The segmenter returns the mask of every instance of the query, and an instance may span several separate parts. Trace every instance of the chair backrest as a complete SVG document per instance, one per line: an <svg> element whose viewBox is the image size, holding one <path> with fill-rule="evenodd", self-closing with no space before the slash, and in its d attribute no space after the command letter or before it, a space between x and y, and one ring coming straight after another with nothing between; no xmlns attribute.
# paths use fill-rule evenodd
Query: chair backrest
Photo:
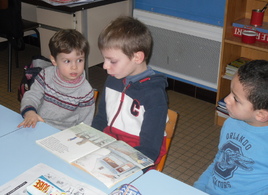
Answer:
<svg viewBox="0 0 268 195"><path fill-rule="evenodd" d="M95 102L97 100L98 94L99 93L97 89L94 89L94 96Z"/></svg>
<svg viewBox="0 0 268 195"><path fill-rule="evenodd" d="M166 122L166 126L165 130L167 135L166 136L166 149L167 153L162 157L159 163L159 164L156 165L156 170L161 171L163 170L164 166L167 156L167 154L169 150L171 141L174 134L174 130L175 130L179 115L177 112L170 109L168 109L168 117L169 119L167 123Z"/></svg>

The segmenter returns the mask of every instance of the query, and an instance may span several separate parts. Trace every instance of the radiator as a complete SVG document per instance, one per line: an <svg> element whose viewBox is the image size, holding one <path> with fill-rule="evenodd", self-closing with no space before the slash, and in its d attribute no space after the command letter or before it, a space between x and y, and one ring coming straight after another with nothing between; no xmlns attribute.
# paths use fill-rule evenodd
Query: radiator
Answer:
<svg viewBox="0 0 268 195"><path fill-rule="evenodd" d="M217 82L222 33L222 28L220 27L197 22L192 21L170 16L134 9L133 16L147 25L151 32L154 40L154 44L151 58L149 64L154 70L161 72L167 75L168 77L210 90L215 91L217 90Z"/></svg>

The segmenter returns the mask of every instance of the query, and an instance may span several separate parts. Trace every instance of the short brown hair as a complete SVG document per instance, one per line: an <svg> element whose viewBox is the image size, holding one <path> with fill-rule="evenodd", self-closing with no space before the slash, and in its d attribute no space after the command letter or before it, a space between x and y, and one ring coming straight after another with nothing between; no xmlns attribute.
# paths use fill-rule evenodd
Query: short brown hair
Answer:
<svg viewBox="0 0 268 195"><path fill-rule="evenodd" d="M237 73L239 78L239 80L243 86L243 90L247 92L248 97L247 98L253 105L253 110L258 110L263 109L268 110L268 61L264 60L253 60L244 65L239 68Z"/></svg>
<svg viewBox="0 0 268 195"><path fill-rule="evenodd" d="M99 36L98 41L98 46L100 50L113 48L117 49L121 49L123 53L131 59L136 52L141 51L144 53L145 58L146 62L151 54L152 42L152 38L151 33L145 24L144 24L138 20L131 17L126 16L122 16L117 18L117 19L113 21L103 30Z"/></svg>
<svg viewBox="0 0 268 195"><path fill-rule="evenodd" d="M82 54L84 54L86 58L89 53L89 46L88 42L82 34L76 30L72 29L64 29L60 30L53 35L49 42L49 47L51 54L55 59L59 53L71 53L74 49L81 53Z"/></svg>

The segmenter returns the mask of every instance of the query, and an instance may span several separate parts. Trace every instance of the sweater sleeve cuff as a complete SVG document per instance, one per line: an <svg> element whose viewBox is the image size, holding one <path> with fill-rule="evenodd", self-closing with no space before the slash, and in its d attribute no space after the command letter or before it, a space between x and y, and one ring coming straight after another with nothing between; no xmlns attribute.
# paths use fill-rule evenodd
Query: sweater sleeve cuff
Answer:
<svg viewBox="0 0 268 195"><path fill-rule="evenodd" d="M37 114L37 110L33 107L31 106L27 106L22 110L21 114L24 119L24 114L29 111L31 111L31 110L36 112Z"/></svg>

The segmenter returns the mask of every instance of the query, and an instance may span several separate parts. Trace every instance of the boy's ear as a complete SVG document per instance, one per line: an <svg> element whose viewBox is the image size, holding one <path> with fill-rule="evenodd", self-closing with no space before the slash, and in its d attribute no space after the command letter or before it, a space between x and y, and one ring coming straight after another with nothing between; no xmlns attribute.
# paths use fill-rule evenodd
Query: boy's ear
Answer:
<svg viewBox="0 0 268 195"><path fill-rule="evenodd" d="M260 111L259 109L256 115L256 119L261 122L268 122L268 111L264 109L261 109Z"/></svg>
<svg viewBox="0 0 268 195"><path fill-rule="evenodd" d="M138 64L142 63L144 60L144 52L140 51L139 51L135 53L134 54L134 58L133 56L134 61Z"/></svg>
<svg viewBox="0 0 268 195"><path fill-rule="evenodd" d="M50 54L50 59L53 65L56 66L57 66L57 64L55 58L51 55Z"/></svg>

